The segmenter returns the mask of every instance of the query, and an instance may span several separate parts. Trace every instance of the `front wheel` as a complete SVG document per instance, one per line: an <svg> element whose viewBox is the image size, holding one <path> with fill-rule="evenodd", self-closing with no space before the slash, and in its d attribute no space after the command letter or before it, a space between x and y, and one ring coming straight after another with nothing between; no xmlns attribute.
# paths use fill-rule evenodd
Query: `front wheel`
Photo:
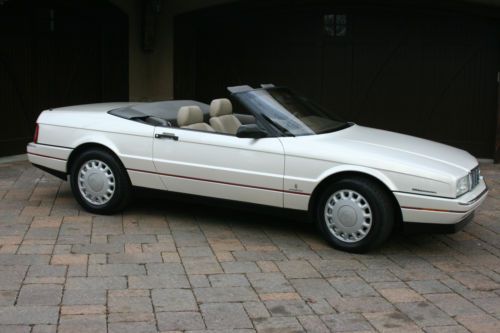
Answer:
<svg viewBox="0 0 500 333"><path fill-rule="evenodd" d="M116 158L106 151L98 149L90 149L77 156L71 167L70 174L70 180L72 191L76 199L83 208L90 212L100 214L109 214L117 212L123 209L128 202L130 196L131 186L125 170Z"/></svg>
<svg viewBox="0 0 500 333"><path fill-rule="evenodd" d="M393 228L395 216L391 198L385 189L378 183L369 179L361 178L347 178L331 184L320 194L315 213L317 225L329 243L335 248L350 252L365 252L380 245L388 238Z"/></svg>

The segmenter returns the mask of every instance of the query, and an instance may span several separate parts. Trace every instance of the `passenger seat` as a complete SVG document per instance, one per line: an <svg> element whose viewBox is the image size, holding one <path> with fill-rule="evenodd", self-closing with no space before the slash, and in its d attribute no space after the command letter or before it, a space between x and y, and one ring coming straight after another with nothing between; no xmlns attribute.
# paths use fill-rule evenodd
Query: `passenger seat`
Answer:
<svg viewBox="0 0 500 333"><path fill-rule="evenodd" d="M210 124L215 130L217 132L235 135L238 129L241 125L241 123L232 113L232 106L231 102L227 99L223 98L224 99L216 99L211 102L210 107Z"/></svg>
<svg viewBox="0 0 500 333"><path fill-rule="evenodd" d="M199 106L184 106L179 109L177 116L177 123L179 127L202 131L215 132L213 128L209 125L203 122L203 113Z"/></svg>

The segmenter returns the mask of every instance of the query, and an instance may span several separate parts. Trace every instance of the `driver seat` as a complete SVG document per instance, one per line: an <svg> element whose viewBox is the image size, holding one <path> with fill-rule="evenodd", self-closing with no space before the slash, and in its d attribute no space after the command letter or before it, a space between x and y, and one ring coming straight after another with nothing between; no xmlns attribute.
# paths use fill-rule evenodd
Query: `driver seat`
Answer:
<svg viewBox="0 0 500 333"><path fill-rule="evenodd" d="M232 106L231 101L225 98L213 100L210 105L210 125L214 128L216 132L234 135L236 135L238 129L241 125L241 123L236 116L233 115L232 110Z"/></svg>

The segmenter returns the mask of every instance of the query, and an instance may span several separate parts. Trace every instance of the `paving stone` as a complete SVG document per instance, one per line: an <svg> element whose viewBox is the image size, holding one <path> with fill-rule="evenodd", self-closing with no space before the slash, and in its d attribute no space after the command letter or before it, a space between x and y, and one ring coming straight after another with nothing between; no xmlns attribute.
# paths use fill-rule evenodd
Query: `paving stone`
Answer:
<svg viewBox="0 0 500 333"><path fill-rule="evenodd" d="M356 331L370 331L371 327L369 323L359 314L347 314L333 314L321 316L321 318L327 326L331 330L335 332Z"/></svg>
<svg viewBox="0 0 500 333"><path fill-rule="evenodd" d="M399 279L392 273L387 269L367 269L363 270L358 270L357 272L360 277L364 280L369 283L374 282L388 282L399 281Z"/></svg>
<svg viewBox="0 0 500 333"><path fill-rule="evenodd" d="M483 275L478 272L457 272L452 274L453 278L461 283L471 290L491 291L493 290L500 289L500 284Z"/></svg>
<svg viewBox="0 0 500 333"><path fill-rule="evenodd" d="M414 291L408 288L395 288L393 289L385 289L379 290L380 294L392 303L407 302L411 302L424 301L423 297Z"/></svg>
<svg viewBox="0 0 500 333"><path fill-rule="evenodd" d="M383 332L422 332L422 330L406 315L400 312L390 311L392 312L385 312L365 313L364 316L378 331Z"/></svg>
<svg viewBox="0 0 500 333"><path fill-rule="evenodd" d="M108 323L123 322L154 322L155 320L155 316L153 312L146 312L138 313L140 312L135 312L133 313L109 313L107 318L108 322Z"/></svg>
<svg viewBox="0 0 500 333"><path fill-rule="evenodd" d="M57 325L34 325L31 333L56 333L57 331Z"/></svg>
<svg viewBox="0 0 500 333"><path fill-rule="evenodd" d="M189 247L180 247L177 249L181 258L188 257L206 257L208 256L213 257L214 255L211 248L208 246L191 246Z"/></svg>
<svg viewBox="0 0 500 333"><path fill-rule="evenodd" d="M428 302L410 302L408 303L402 303L396 304L399 310L404 313L421 327L454 325L457 323L445 313L432 304Z"/></svg>
<svg viewBox="0 0 500 333"><path fill-rule="evenodd" d="M19 248L17 252L19 254L52 254L53 249L55 245L26 245L22 244Z"/></svg>
<svg viewBox="0 0 500 333"><path fill-rule="evenodd" d="M469 333L470 331L466 329L462 326L457 325L453 325L451 326L439 326L429 327L425 328L425 332L428 333Z"/></svg>
<svg viewBox="0 0 500 333"><path fill-rule="evenodd" d="M311 279L291 279L290 281L293 286L302 297L316 300L318 299L334 297L340 297L339 293L325 280L323 279L309 278Z"/></svg>
<svg viewBox="0 0 500 333"><path fill-rule="evenodd" d="M329 260L309 260L316 270L320 272L323 277L336 277L339 271L350 270L357 270L367 268L358 261L353 259L333 259Z"/></svg>
<svg viewBox="0 0 500 333"><path fill-rule="evenodd" d="M137 313L146 312L152 312L153 310L149 294L146 296L108 296L108 311L113 313L114 312L121 312L132 313L139 312Z"/></svg>
<svg viewBox="0 0 500 333"><path fill-rule="evenodd" d="M185 271L183 267L180 263L153 263L151 264L146 264L146 268L148 276L149 275L153 275L174 274L185 274Z"/></svg>
<svg viewBox="0 0 500 333"><path fill-rule="evenodd" d="M88 265L88 276L116 276L139 275L146 275L146 270L144 265L134 264L99 264L97 265Z"/></svg>
<svg viewBox="0 0 500 333"><path fill-rule="evenodd" d="M290 260L288 261L278 261L277 264L281 272L288 278L313 278L320 277L320 275L314 268L310 263L304 260Z"/></svg>
<svg viewBox="0 0 500 333"><path fill-rule="evenodd" d="M31 331L31 327L28 325L0 325L0 333L30 333Z"/></svg>
<svg viewBox="0 0 500 333"><path fill-rule="evenodd" d="M67 279L66 286L67 289L123 289L127 287L126 279L123 277L71 277Z"/></svg>
<svg viewBox="0 0 500 333"><path fill-rule="evenodd" d="M245 276L241 274L215 274L208 277L212 287L243 287L250 286L250 284Z"/></svg>
<svg viewBox="0 0 500 333"><path fill-rule="evenodd" d="M474 304L475 304L488 313L493 314L500 314L500 296L493 296L491 297L475 299L473 300Z"/></svg>
<svg viewBox="0 0 500 333"><path fill-rule="evenodd" d="M451 316L464 315L468 315L483 314L483 311L473 304L459 295L450 293L446 294L430 294L426 295L426 298L446 313Z"/></svg>
<svg viewBox="0 0 500 333"><path fill-rule="evenodd" d="M393 305L383 298L375 296L376 297L371 296L367 297L332 297L327 299L330 304L339 312L344 313L359 313L378 312L393 311L394 309Z"/></svg>
<svg viewBox="0 0 500 333"><path fill-rule="evenodd" d="M155 311L197 311L198 307L192 291L188 289L153 289L151 293L152 295L152 300L155 307Z"/></svg>
<svg viewBox="0 0 500 333"><path fill-rule="evenodd" d="M190 283L192 287L193 288L210 287L210 282L207 277L206 275L189 275L188 278Z"/></svg>
<svg viewBox="0 0 500 333"><path fill-rule="evenodd" d="M472 332L483 333L500 332L500 320L497 319L489 315L483 314L479 314L475 315L460 315L456 317L456 320L462 325Z"/></svg>
<svg viewBox="0 0 500 333"><path fill-rule="evenodd" d="M117 322L115 323L110 323L108 326L108 333L157 333L156 322Z"/></svg>
<svg viewBox="0 0 500 333"><path fill-rule="evenodd" d="M254 301L258 300L257 296L251 288L247 287L219 287L217 288L195 288L193 289L196 299L201 303L207 303L230 302L237 302Z"/></svg>
<svg viewBox="0 0 500 333"><path fill-rule="evenodd" d="M4 254L0 254L0 265L31 265L48 264L50 259L50 255L38 255Z"/></svg>
<svg viewBox="0 0 500 333"><path fill-rule="evenodd" d="M328 328L324 323L318 316L314 315L305 315L303 316L299 316L298 319L300 323L304 328L307 332L323 333L327 333L331 331Z"/></svg>
<svg viewBox="0 0 500 333"><path fill-rule="evenodd" d="M304 301L300 300L287 300L283 301L268 301L264 302L267 308L273 317L284 316L289 316L308 315L313 313L311 309Z"/></svg>
<svg viewBox="0 0 500 333"><path fill-rule="evenodd" d="M61 315L79 315L100 314L106 314L106 306L102 305L65 305L61 307L61 312L60 310Z"/></svg>
<svg viewBox="0 0 500 333"><path fill-rule="evenodd" d="M271 317L267 318L260 318L253 321L257 332L267 333L276 332L286 332L291 333L304 332L303 328L297 319L292 317Z"/></svg>
<svg viewBox="0 0 500 333"><path fill-rule="evenodd" d="M9 306L5 307L0 307L0 325L17 325L22 324L22 325L45 324L56 324L59 316L59 308L56 306Z"/></svg>
<svg viewBox="0 0 500 333"><path fill-rule="evenodd" d="M104 243L105 244L97 243L90 244L77 244L72 246L71 252L77 254L115 254L124 252L124 245L119 243L110 243L112 244Z"/></svg>
<svg viewBox="0 0 500 333"><path fill-rule="evenodd" d="M328 281L338 292L344 296L361 297L366 296L378 296L378 293L368 284L361 279L357 277L352 277L344 278L330 278Z"/></svg>
<svg viewBox="0 0 500 333"><path fill-rule="evenodd" d="M69 265L67 269L67 277L85 277L87 274L87 265Z"/></svg>
<svg viewBox="0 0 500 333"><path fill-rule="evenodd" d="M15 269L7 271L8 270L0 270L0 290L17 290L19 289L26 274L27 266L23 266L22 268Z"/></svg>
<svg viewBox="0 0 500 333"><path fill-rule="evenodd" d="M51 263L53 265L87 265L88 256L87 255L77 254L58 254L52 256Z"/></svg>
<svg viewBox="0 0 500 333"><path fill-rule="evenodd" d="M106 303L106 289L65 289L63 297L63 304L68 305L97 305Z"/></svg>
<svg viewBox="0 0 500 333"><path fill-rule="evenodd" d="M129 288L136 289L149 289L172 288L189 288L190 286L186 275L180 274L171 274L167 275L158 275L136 276L131 276L128 278L129 284Z"/></svg>
<svg viewBox="0 0 500 333"><path fill-rule="evenodd" d="M17 305L59 305L61 301L62 293L62 285L46 284L29 284L27 285L23 285L20 291L17 301Z"/></svg>
<svg viewBox="0 0 500 333"><path fill-rule="evenodd" d="M245 302L244 301L243 306L248 315L251 319L261 318L265 318L270 317L270 315L267 309L263 303L261 302L253 301L255 302Z"/></svg>
<svg viewBox="0 0 500 333"><path fill-rule="evenodd" d="M225 262L221 263L223 269L225 273L231 274L232 273L247 273L260 272L260 268L257 266L255 262L250 262L252 261L247 262L241 261L237 261L233 262Z"/></svg>
<svg viewBox="0 0 500 333"><path fill-rule="evenodd" d="M223 273L222 268L219 263L215 258L209 257L186 257L188 258L183 258L182 262L187 273L188 274L214 274Z"/></svg>
<svg viewBox="0 0 500 333"><path fill-rule="evenodd" d="M107 332L106 315L69 315L67 316L62 316L59 323L58 333L94 333Z"/></svg>
<svg viewBox="0 0 500 333"><path fill-rule="evenodd" d="M175 331L198 330L202 330L206 327L201 316L199 312L158 312L156 315L158 323L158 326L161 331Z"/></svg>
<svg viewBox="0 0 500 333"><path fill-rule="evenodd" d="M249 328L253 328L252 324L245 311L242 305L238 303L209 303L200 305L200 309L206 325L208 329L228 329Z"/></svg>
<svg viewBox="0 0 500 333"><path fill-rule="evenodd" d="M66 273L67 268L65 266L43 265L33 265L29 267L29 268L27 276L30 277L64 277Z"/></svg>
<svg viewBox="0 0 500 333"><path fill-rule="evenodd" d="M257 264L260 269L263 273L280 272L278 267L275 263L274 261L267 261L263 260L265 261L257 261Z"/></svg>
<svg viewBox="0 0 500 333"><path fill-rule="evenodd" d="M254 262L258 261L277 260L284 260L287 258L281 252L277 251L234 251L233 254L237 261L247 261Z"/></svg>
<svg viewBox="0 0 500 333"><path fill-rule="evenodd" d="M5 306L12 305L16 302L17 294L18 293L17 290L3 290L5 291L0 291L0 306Z"/></svg>
<svg viewBox="0 0 500 333"><path fill-rule="evenodd" d="M448 287L439 281L437 280L424 280L422 281L412 281L408 282L408 285L419 294L440 293L447 293L451 291Z"/></svg>
<svg viewBox="0 0 500 333"><path fill-rule="evenodd" d="M247 276L251 284L258 293L263 293L286 292L294 292L294 290L291 286L289 282L284 278L283 274L279 273L248 273Z"/></svg>
<svg viewBox="0 0 500 333"><path fill-rule="evenodd" d="M309 306L313 311L315 314L320 315L330 314L338 312L324 299L315 300L307 299L306 301Z"/></svg>
<svg viewBox="0 0 500 333"><path fill-rule="evenodd" d="M117 254L108 254L108 262L111 264L135 264L159 263L164 262L160 253L121 253Z"/></svg>

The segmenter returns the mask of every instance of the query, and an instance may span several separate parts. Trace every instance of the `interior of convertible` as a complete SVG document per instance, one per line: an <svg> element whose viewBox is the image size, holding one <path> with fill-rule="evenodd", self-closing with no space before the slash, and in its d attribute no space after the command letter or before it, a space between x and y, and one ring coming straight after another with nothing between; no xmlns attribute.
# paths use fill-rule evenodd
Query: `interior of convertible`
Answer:
<svg viewBox="0 0 500 333"><path fill-rule="evenodd" d="M254 116L247 113L233 113L233 106L230 100L225 98L215 99L208 105L200 102L189 100L166 101L160 102L138 104L117 109L110 111L109 113L120 117L156 126L171 127L175 127L201 131L218 133L230 135L236 135L239 127L243 124L252 124L256 122Z"/></svg>

